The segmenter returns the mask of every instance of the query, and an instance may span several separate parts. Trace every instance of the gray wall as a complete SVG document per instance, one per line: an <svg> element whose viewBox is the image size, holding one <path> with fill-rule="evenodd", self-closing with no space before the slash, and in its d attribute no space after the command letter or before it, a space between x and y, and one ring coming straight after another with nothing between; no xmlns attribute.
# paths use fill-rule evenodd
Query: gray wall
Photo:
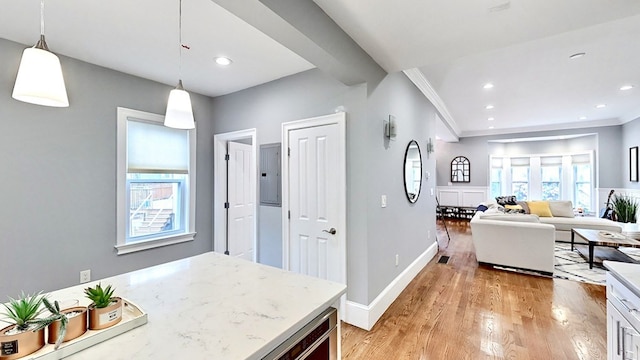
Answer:
<svg viewBox="0 0 640 360"><path fill-rule="evenodd" d="M365 102L365 87L349 87L325 75L320 70L310 70L305 72L287 77L242 91L212 99L211 104L213 119L213 132L216 134L251 128L257 128L257 145L281 142L281 123L333 113L340 106L345 107L348 113L348 127L352 125L352 120L362 116L357 102ZM259 206L259 219L258 250L259 262L278 267L282 267L281 207Z"/></svg>
<svg viewBox="0 0 640 360"><path fill-rule="evenodd" d="M596 150L596 187L612 188L621 186L622 180L620 168L623 164L623 160L620 156L620 142L623 133L622 126L609 126L585 129L571 129L563 130L473 137L461 138L459 142L451 143L436 141L437 175L437 186L447 186L450 180L450 162L456 156L462 155L469 158L471 165L471 182L455 184L451 186L488 186L488 163L490 154L514 150L520 153L556 153L560 151ZM564 135L573 135L576 134L595 134L594 136L576 139L510 144L501 144L489 143L489 140L510 139Z"/></svg>
<svg viewBox="0 0 640 360"><path fill-rule="evenodd" d="M0 302L8 296L17 297L21 292L48 291L77 284L80 270L90 269L94 280L212 250L212 189L213 179L210 98L191 93L198 128L197 149L197 183L196 240L187 243L119 256L115 254L116 229L116 106L163 114L171 87L65 57L61 57L71 107L67 108L50 108L20 102L10 98L22 51L26 46L0 39L0 157L2 200L0 212L0 251L3 260L0 264Z"/></svg>
<svg viewBox="0 0 640 360"><path fill-rule="evenodd" d="M629 148L631 147L640 146L640 118L639 118L622 125L622 132L621 153L620 157L623 159L623 163L621 167L621 175L622 182L619 187L623 188L640 189L640 182L633 182L629 181Z"/></svg>
<svg viewBox="0 0 640 360"><path fill-rule="evenodd" d="M390 74L380 84L347 86L315 69L232 94L212 99L214 134L256 127L258 144L281 142L281 124L285 122L333 113L338 106L344 106L347 114L347 207L348 299L363 304L368 304L401 272L435 240L435 199L429 196L428 187L435 184L426 185L417 204L411 206L404 195L402 180L402 164L405 148L409 140L415 138L423 147L428 136L435 137L434 109L409 80L402 73ZM264 221L281 221L281 217L267 209L260 209L260 262L281 266L281 237L262 233L268 226ZM398 138L390 144L383 137L383 121L390 114L397 115L399 128ZM380 209L381 194L388 194L388 208ZM432 160L426 163L432 174L436 169ZM395 254L399 254L400 265L395 268ZM432 239L427 241L427 231L431 231Z"/></svg>
<svg viewBox="0 0 640 360"><path fill-rule="evenodd" d="M370 94L368 104L368 120L367 124L366 173L368 183L367 206L368 281L369 285L367 304L374 300L381 292L387 286L435 241L435 197L431 195L430 189L435 187L435 176L429 179L423 178L421 193L417 202L413 205L407 200L404 188L403 176L405 151L410 140L416 140L421 150L423 165L423 177L426 172L435 174L435 158L433 153L427 158L426 144L429 137L435 138L435 109L406 77L403 73L391 73ZM383 121L390 114L395 115L397 127L397 138L388 142L383 135ZM382 194L387 195L387 207L382 209L380 203ZM399 255L399 266L395 266L395 254Z"/></svg>

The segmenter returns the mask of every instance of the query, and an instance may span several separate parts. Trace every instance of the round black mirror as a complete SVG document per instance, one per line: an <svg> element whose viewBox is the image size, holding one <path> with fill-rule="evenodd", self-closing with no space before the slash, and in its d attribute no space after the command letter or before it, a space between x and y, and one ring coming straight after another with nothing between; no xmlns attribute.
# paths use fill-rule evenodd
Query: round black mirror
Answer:
<svg viewBox="0 0 640 360"><path fill-rule="evenodd" d="M420 148L415 140L411 140L406 149L404 161L404 180L405 190L408 200L412 203L416 202L420 194L422 179L422 164Z"/></svg>

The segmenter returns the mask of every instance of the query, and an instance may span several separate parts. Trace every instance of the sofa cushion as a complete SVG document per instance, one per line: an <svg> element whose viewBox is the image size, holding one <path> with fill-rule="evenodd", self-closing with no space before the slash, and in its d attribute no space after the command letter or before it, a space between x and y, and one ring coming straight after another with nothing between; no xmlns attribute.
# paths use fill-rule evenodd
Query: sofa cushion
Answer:
<svg viewBox="0 0 640 360"><path fill-rule="evenodd" d="M570 231L574 228L580 228L602 230L617 232L620 232L621 226L616 222L606 219L594 217L576 217L572 218L562 217L541 217L539 222L550 224L555 226L556 231Z"/></svg>
<svg viewBox="0 0 640 360"><path fill-rule="evenodd" d="M571 218L575 217L573 210L572 201L549 201L549 207L553 217L566 217Z"/></svg>
<svg viewBox="0 0 640 360"><path fill-rule="evenodd" d="M552 217L553 215L550 209L548 201L527 201L527 205L529 209L531 214L535 214L541 217Z"/></svg>
<svg viewBox="0 0 640 360"><path fill-rule="evenodd" d="M527 202L525 201L516 201L517 205L520 205L526 214L530 214L530 210L527 205Z"/></svg>
<svg viewBox="0 0 640 360"><path fill-rule="evenodd" d="M509 204L503 206L506 208L504 209L515 210L519 212L524 213L524 210L522 206L520 205L507 205Z"/></svg>
<svg viewBox="0 0 640 360"><path fill-rule="evenodd" d="M487 214L486 212L478 217L484 220L497 220L519 222L536 223L540 222L538 215L528 214L515 214L495 213L491 213Z"/></svg>

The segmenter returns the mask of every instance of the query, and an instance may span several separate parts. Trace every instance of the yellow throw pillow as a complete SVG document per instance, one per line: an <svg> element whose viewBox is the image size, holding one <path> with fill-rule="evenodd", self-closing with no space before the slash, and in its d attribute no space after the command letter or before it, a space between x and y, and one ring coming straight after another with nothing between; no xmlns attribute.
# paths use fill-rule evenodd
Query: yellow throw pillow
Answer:
<svg viewBox="0 0 640 360"><path fill-rule="evenodd" d="M529 207L530 211L531 214L535 214L539 216L540 217L553 217L552 213L549 206L549 202L547 201L527 201L527 206Z"/></svg>
<svg viewBox="0 0 640 360"><path fill-rule="evenodd" d="M522 206L520 205L507 205L509 204L503 206L507 209L514 210L524 210Z"/></svg>

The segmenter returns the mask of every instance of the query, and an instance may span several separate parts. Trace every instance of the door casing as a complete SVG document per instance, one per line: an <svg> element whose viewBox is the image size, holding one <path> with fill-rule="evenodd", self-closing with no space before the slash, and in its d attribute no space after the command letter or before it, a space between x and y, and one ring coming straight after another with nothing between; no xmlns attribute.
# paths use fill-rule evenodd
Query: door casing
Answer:
<svg viewBox="0 0 640 360"><path fill-rule="evenodd" d="M255 173L254 175L257 180L258 162L257 130L253 128L249 129L223 133L214 135L214 191L213 232L214 236L213 243L213 249L215 252L224 253L226 242L226 227L227 215L224 206L226 200L227 178L227 170L224 156L227 150L227 144L229 141L251 139L252 153L251 168ZM258 238L258 211L259 187L254 190L254 211L253 218L254 236L253 243L254 247L253 260L255 263L259 257L257 240Z"/></svg>

